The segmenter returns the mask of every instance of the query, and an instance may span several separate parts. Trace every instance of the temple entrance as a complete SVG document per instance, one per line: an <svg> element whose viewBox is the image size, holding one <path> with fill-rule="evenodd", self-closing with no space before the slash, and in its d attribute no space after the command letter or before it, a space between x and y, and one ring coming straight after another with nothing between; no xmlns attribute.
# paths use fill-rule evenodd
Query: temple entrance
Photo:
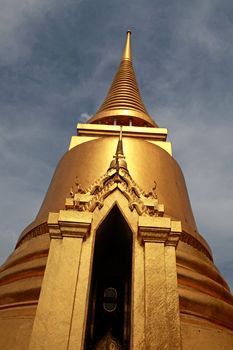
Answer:
<svg viewBox="0 0 233 350"><path fill-rule="evenodd" d="M96 235L92 273L92 277L86 333L85 349L129 349L130 335L131 291L132 252L132 233L129 227L116 205L111 211L108 216L98 229Z"/></svg>

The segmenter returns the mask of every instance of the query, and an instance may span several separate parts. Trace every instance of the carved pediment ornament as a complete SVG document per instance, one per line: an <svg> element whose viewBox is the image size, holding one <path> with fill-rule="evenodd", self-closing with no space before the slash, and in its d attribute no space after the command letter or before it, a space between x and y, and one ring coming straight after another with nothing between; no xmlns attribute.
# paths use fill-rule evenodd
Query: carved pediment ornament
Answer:
<svg viewBox="0 0 233 350"><path fill-rule="evenodd" d="M123 195L127 198L129 207L131 211L136 210L138 215L163 216L164 210L163 205L159 204L158 201L156 191L156 183L154 180L154 187L150 192L146 193L135 183L128 170L127 165L123 151L122 132L120 135L117 146L116 153L114 156L109 168L105 174L97 180L87 189L83 189L76 177L75 186L70 189L70 198L67 198L66 203L66 209L74 209L80 211L88 211L93 212L97 206L100 210L103 207L105 198L109 196L114 190L119 189Z"/></svg>

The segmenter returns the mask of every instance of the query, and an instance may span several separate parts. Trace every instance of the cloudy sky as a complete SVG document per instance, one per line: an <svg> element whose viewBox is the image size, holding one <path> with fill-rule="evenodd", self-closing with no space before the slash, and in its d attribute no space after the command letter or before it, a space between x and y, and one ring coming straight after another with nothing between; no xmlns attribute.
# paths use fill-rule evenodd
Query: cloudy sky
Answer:
<svg viewBox="0 0 233 350"><path fill-rule="evenodd" d="M183 169L199 231L211 245L216 263L224 276L233 288L233 138L232 134L233 128L233 0L180 0L176 1L152 0L117 1L101 0L0 0L0 187L0 262L4 261L14 247L18 236L25 226L31 222L38 211L59 158L67 149L71 135L75 134L77 121L84 121L87 115L94 114L105 95L118 65L127 29L131 28L134 65L143 99L148 110L160 127L168 127L175 157Z"/></svg>

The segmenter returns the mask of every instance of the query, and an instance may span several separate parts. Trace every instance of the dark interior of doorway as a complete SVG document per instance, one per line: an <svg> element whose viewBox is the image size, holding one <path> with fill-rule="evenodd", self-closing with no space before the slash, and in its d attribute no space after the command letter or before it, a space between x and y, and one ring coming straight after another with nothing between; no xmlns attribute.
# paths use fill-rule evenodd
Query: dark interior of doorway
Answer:
<svg viewBox="0 0 233 350"><path fill-rule="evenodd" d="M105 220L100 226L96 233L91 285L89 303L88 318L86 332L85 349L95 349L96 344L105 337L109 331L112 335L120 344L122 349L130 349L130 325L131 303L131 283L132 261L132 233L126 221L117 206L114 206ZM116 300L106 300L105 295L108 295L105 292L107 288L113 288L117 291L117 296ZM116 303L115 311L110 312L106 311L105 302L110 303Z"/></svg>

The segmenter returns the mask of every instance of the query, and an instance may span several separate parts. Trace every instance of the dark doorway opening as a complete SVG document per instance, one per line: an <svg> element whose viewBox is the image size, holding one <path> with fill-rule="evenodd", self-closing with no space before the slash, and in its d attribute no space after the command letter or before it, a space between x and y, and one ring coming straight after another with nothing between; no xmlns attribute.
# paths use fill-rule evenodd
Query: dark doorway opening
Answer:
<svg viewBox="0 0 233 350"><path fill-rule="evenodd" d="M86 331L85 349L96 349L97 344L105 339L107 334L112 336L120 346L121 349L130 349L130 324L131 302L131 282L132 260L132 233L128 225L117 206L114 207L96 232L96 236L92 272L92 276L87 324Z"/></svg>

